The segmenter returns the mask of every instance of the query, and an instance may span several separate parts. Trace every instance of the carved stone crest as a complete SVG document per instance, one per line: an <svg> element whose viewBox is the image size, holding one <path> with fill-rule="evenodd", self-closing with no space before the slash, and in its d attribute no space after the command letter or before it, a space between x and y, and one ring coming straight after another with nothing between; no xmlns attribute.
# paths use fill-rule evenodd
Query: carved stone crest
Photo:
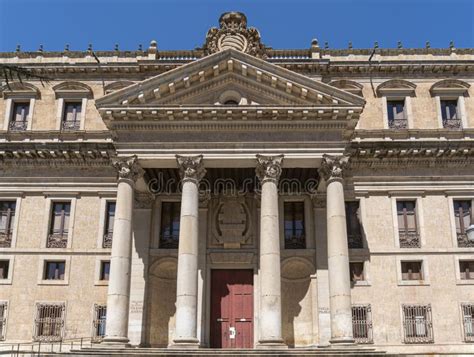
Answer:
<svg viewBox="0 0 474 357"><path fill-rule="evenodd" d="M206 36L206 41L204 45L204 50L206 54L211 54L230 48L250 54L257 57L265 57L265 47L261 42L260 34L258 30L252 27L247 28L247 18L243 13L237 12L227 12L222 14L219 20L220 27L219 29L214 27L209 30Z"/></svg>

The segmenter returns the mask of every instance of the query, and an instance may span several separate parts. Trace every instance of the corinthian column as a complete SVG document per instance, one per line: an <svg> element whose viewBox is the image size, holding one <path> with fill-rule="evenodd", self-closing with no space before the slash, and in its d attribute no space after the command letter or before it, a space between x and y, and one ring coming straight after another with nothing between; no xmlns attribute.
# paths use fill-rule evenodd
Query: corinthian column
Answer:
<svg viewBox="0 0 474 357"><path fill-rule="evenodd" d="M206 172L202 163L202 155L198 156L177 156L177 161L180 171L182 182L182 193L180 223L178 258L177 281L176 320L175 336L173 341L176 347L198 347L199 343L197 336L197 300L198 278L198 231L199 199L198 188L199 182L204 176Z"/></svg>
<svg viewBox="0 0 474 357"><path fill-rule="evenodd" d="M136 156L126 158L114 159L112 163L118 174L118 184L111 256L110 262L111 266L108 290L107 307L106 334L104 341L106 343L126 343L129 341L128 336L128 328L130 285L131 263L132 233L132 219L134 199L134 187L137 179L143 175L143 170L139 167Z"/></svg>
<svg viewBox="0 0 474 357"><path fill-rule="evenodd" d="M283 155L275 156L267 156L257 155L257 161L256 174L262 184L261 201L260 234L260 290L259 347L286 347L283 343L282 334L281 291L280 256L280 242L278 208L278 189L277 185L281 174L281 164L283 160Z"/></svg>
<svg viewBox="0 0 474 357"><path fill-rule="evenodd" d="M324 155L322 164L319 170L320 175L326 180L327 194L327 218L328 262L329 288L331 328L331 343L353 343L351 296L351 292L349 270L349 261L346 225L344 192L343 183L343 171L347 166L349 158L344 156L337 157L328 155Z"/></svg>

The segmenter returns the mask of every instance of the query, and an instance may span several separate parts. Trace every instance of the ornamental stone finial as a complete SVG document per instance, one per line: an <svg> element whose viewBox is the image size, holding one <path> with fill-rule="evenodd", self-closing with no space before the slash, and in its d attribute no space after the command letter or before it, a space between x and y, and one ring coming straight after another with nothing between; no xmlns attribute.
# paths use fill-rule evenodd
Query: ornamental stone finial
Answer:
<svg viewBox="0 0 474 357"><path fill-rule="evenodd" d="M135 181L139 178L143 176L144 170L139 166L137 157L136 155L124 158L112 158L112 164L117 171L118 177L119 180L123 179Z"/></svg>
<svg viewBox="0 0 474 357"><path fill-rule="evenodd" d="M189 181L197 183L204 177L206 173L206 169L205 169L202 161L203 157L202 155L194 156L186 156L176 155L176 159L178 164L182 181L185 182Z"/></svg>
<svg viewBox="0 0 474 357"><path fill-rule="evenodd" d="M281 167L284 156L285 155L271 156L257 155L257 159L256 174L258 178L262 184L268 181L272 181L275 183L277 183L281 175L282 171Z"/></svg>
<svg viewBox="0 0 474 357"><path fill-rule="evenodd" d="M349 156L335 156L323 154L323 160L321 166L318 171L319 173L325 180L327 182L334 180L342 180L344 171L348 166L349 160Z"/></svg>

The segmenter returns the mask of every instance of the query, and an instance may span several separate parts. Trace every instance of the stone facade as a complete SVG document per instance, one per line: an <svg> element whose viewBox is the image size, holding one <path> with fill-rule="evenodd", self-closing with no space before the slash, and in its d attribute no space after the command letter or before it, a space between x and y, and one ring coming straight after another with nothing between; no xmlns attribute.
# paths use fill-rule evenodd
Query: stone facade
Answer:
<svg viewBox="0 0 474 357"><path fill-rule="evenodd" d="M241 13L226 13L220 18L220 27L209 30L202 48L186 51L161 51L154 40L148 49L137 51L0 52L0 63L5 70L0 107L0 202L15 202L15 213L9 225L9 245L0 247L0 260L9 262L8 274L1 280L0 301L6 303L1 334L5 345L41 339L39 304L65 303L59 330L61 339L90 338L97 333L95 305L107 305L107 326L102 345L127 344L148 347L183 348L210 347L212 331L210 317L211 275L213 269L245 269L253 271L253 348L311 348L369 342L374 348L390 352L474 353L472 329L462 304L474 304L474 280L462 279L459 262L474 261L474 244L465 239L461 245L456 229L456 201L474 201L474 49L442 49L322 49L314 39L309 48L281 50L267 47ZM302 247L285 247L285 204L289 202L303 203L304 242ZM179 246L162 247L164 203L180 202ZM403 200L415 203L417 246L404 248L397 205ZM69 202L65 248L49 248L54 203ZM361 227L361 246L349 247L345 201L359 203L357 218ZM365 316L370 334L364 342L353 329L354 305L371 305ZM65 261L63 279L45 279L45 261ZM422 279L405 280L402 265L406 261L422 261ZM11 129L17 103L30 104L23 130ZM81 103L74 130L67 130L63 123L68 103ZM408 323L404 305L428 305L431 313L414 315L425 322ZM109 202L115 203L112 245L104 247ZM363 263L364 280L349 281L349 262ZM111 261L110 278L101 280L101 261ZM393 101L401 103L403 116L392 118ZM446 119L447 104L455 107L455 115ZM21 83L15 78L18 68L24 73ZM423 340L411 344L413 335Z"/></svg>

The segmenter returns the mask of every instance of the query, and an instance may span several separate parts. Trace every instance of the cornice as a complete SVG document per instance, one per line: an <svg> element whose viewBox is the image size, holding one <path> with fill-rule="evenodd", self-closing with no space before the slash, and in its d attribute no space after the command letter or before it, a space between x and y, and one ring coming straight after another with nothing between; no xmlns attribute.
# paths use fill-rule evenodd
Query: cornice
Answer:
<svg viewBox="0 0 474 357"><path fill-rule="evenodd" d="M113 133L108 130L97 130L91 131L77 130L73 131L49 130L37 130L15 131L0 130L0 140L10 142L32 141L39 140L42 142L49 141L47 140L62 142L69 142L82 141L86 142L90 141L99 142L110 142L113 138Z"/></svg>

